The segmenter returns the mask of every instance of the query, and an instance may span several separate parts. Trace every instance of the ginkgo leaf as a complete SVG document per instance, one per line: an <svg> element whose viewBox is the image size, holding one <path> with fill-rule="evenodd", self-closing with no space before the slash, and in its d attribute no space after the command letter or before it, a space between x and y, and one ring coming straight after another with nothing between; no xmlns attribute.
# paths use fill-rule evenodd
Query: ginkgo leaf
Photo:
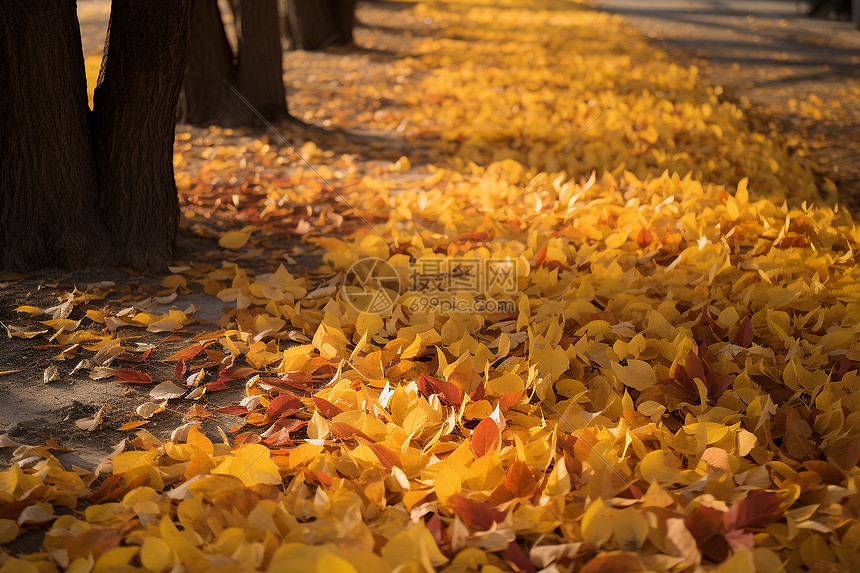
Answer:
<svg viewBox="0 0 860 573"><path fill-rule="evenodd" d="M227 231L221 235L218 242L219 246L229 249L239 249L245 246L251 236L251 231Z"/></svg>
<svg viewBox="0 0 860 573"><path fill-rule="evenodd" d="M243 444L211 471L216 474L222 474L234 477L246 486L250 487L263 484L280 485L281 480L277 465L272 461L270 451L266 446L258 444Z"/></svg>
<svg viewBox="0 0 860 573"><path fill-rule="evenodd" d="M102 418L104 410L109 406L107 405L102 405L99 409L93 416L82 418L75 421L75 425L82 430L93 431L101 427L102 423Z"/></svg>
<svg viewBox="0 0 860 573"><path fill-rule="evenodd" d="M657 381L652 367L646 362L642 360L629 360L625 366L618 363L612 363L612 370L618 378L621 383L637 390L642 391L651 386Z"/></svg>
<svg viewBox="0 0 860 573"><path fill-rule="evenodd" d="M154 386L150 392L150 397L154 400L163 400L181 397L186 392L186 388L181 387L169 381L166 381Z"/></svg>

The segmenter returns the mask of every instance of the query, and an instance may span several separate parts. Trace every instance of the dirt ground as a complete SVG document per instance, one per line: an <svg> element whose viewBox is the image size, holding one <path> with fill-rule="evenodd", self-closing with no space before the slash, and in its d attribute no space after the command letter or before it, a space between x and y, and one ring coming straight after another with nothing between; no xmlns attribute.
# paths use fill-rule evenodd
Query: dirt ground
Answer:
<svg viewBox="0 0 860 573"><path fill-rule="evenodd" d="M318 129L296 124L278 125L279 136L264 128L221 131L178 125L176 151L185 161L176 168L178 179L196 176L212 165L212 150L225 150L231 155L218 157L237 164L254 154L254 144L261 138L271 140L272 156L283 158L308 141L315 141L329 151L313 160L317 169L344 153L354 153L366 170L383 169L399 158L403 144L397 134L339 130L345 125L361 125L361 118L347 117L338 105L337 93L354 90L361 81L388 73L388 63L409 52L410 37L427 26L403 15L412 4L387 2L382 7L371 5L361 9L355 33L360 50L331 50L325 53L293 52L285 60L285 79L292 115ZM91 380L85 371L70 374L80 357L58 361L59 345L12 337L0 333L0 433L12 441L0 446L0 464L7 462L16 443L42 444L51 439L72 452L55 452L63 463L90 469L119 442L129 435L115 429L133 417L135 408L149 399L150 386L118 385L114 379ZM113 271L70 272L49 270L27 276L12 274L0 276L0 324L21 325L23 315L14 310L23 304L43 308L58 305L69 292L88 291L106 281L126 288L112 288L103 305L114 310L129 304L125 299L140 301L159 292L162 277ZM241 228L258 213L255 207L239 214L240 206L213 204L214 193L202 197L194 191L179 194L183 210L176 265L192 260L220 266L224 259L239 256L244 267L272 273L284 259L260 259L258 251L236 255L218 247L217 238L222 231ZM171 380L173 364L161 361L188 344L188 337L218 329L213 323L221 316L224 304L195 287L177 297L167 308L185 309L192 305L197 307L192 324L176 333L150 333L135 329L120 329L120 334L141 344L159 344L148 359L145 368L158 381ZM103 0L81 0L78 5L85 56L101 53L111 3ZM268 254L289 253L292 274L310 273L319 265L321 252L302 242L300 235L287 232L267 243ZM226 430L240 419L214 410L235 403L244 396L241 383L227 391L207 395L205 407L215 421ZM169 409L153 417L146 429L162 439L186 419L182 411ZM79 429L74 421L92 415L105 404L102 428L94 433ZM236 185L255 179L254 169L246 169L230 181L211 179L214 188ZM357 107L366 115L394 102L378 97ZM283 160L280 175L287 178L295 174L296 158ZM60 379L45 384L42 373L53 364L58 367ZM142 366L120 357L113 367L133 368ZM340 77L342 69L361 69L361 74ZM159 343L172 334L182 335L184 341ZM305 77L308 64L319 70L314 78ZM252 188L246 197L249 202L261 200ZM395 14L397 27L382 26ZM68 317L76 320L84 316L77 310ZM337 175L326 174L336 186Z"/></svg>

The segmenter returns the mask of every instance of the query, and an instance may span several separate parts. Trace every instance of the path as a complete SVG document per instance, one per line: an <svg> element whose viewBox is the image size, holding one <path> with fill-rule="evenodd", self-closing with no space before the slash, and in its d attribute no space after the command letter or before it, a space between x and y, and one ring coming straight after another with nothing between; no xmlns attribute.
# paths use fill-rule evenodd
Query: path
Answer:
<svg viewBox="0 0 860 573"><path fill-rule="evenodd" d="M724 87L730 96L755 109L767 121L774 121L789 139L796 138L792 146L812 160L817 173L836 181L841 199L857 210L860 200L860 106L855 96L860 93L860 34L850 23L811 19L802 16L808 3L777 0L659 0L644 2L637 0L593 0L594 6L623 16L651 37L707 62L702 67L708 80Z"/></svg>

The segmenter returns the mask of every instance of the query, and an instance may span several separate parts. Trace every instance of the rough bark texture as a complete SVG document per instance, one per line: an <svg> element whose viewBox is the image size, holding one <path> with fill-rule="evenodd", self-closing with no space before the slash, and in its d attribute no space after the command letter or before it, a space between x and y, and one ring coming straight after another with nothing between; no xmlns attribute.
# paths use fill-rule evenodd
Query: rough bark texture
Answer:
<svg viewBox="0 0 860 573"><path fill-rule="evenodd" d="M289 17L290 31L297 48L305 50L315 50L323 48L329 45L346 45L352 43L353 39L352 31L354 23L356 0L289 0Z"/></svg>
<svg viewBox="0 0 860 573"><path fill-rule="evenodd" d="M238 10L236 18L239 56L237 60L229 44L216 0L196 0L183 95L184 121L197 125L213 123L232 126L259 122L255 110L271 122L288 116L283 80L282 49L278 17L277 0L238 0ZM251 104L251 108L237 96L234 89Z"/></svg>
<svg viewBox="0 0 860 573"><path fill-rule="evenodd" d="M281 119L288 115L283 80L283 72L282 49L278 16L277 0L240 0L240 18L238 78L238 90L265 119L271 121Z"/></svg>
<svg viewBox="0 0 860 573"><path fill-rule="evenodd" d="M109 246L105 230L96 218L97 185L87 117L88 111L85 75L79 27L74 0L55 0L50 2L0 2L0 85L3 92L0 108L0 268L29 269L42 266L77 267L104 263Z"/></svg>
<svg viewBox="0 0 860 573"><path fill-rule="evenodd" d="M172 164L176 105L180 89L191 17L192 0L123 0L112 5L106 50L98 85L94 94L94 129L96 160L99 174L99 212L117 248L120 263L138 268L162 268L172 260L172 251L178 225L179 209Z"/></svg>
<svg viewBox="0 0 860 573"><path fill-rule="evenodd" d="M236 69L233 52L226 35L218 6L217 0L196 0L188 45L188 53L182 101L184 121L192 124L219 123L244 123L252 121L254 115L241 102L229 88L228 84L236 85Z"/></svg>

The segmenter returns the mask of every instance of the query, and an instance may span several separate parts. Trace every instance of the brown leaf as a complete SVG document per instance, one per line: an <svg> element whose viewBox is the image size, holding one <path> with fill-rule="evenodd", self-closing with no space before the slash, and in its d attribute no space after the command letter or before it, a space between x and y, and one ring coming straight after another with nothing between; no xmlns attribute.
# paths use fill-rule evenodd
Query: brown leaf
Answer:
<svg viewBox="0 0 860 573"><path fill-rule="evenodd" d="M735 344L742 347L748 347L751 343L753 338L753 334L750 317L748 316L743 319L740 325L734 339Z"/></svg>
<svg viewBox="0 0 860 573"><path fill-rule="evenodd" d="M536 568L524 553L520 547L515 541L511 541L503 554L504 559L511 565L515 571L521 572L534 573L536 572Z"/></svg>
<svg viewBox="0 0 860 573"><path fill-rule="evenodd" d="M249 410L245 407L237 404L233 404L222 408L215 409L216 412L237 416L243 416L248 414Z"/></svg>
<svg viewBox="0 0 860 573"><path fill-rule="evenodd" d="M119 379L120 383L145 385L154 383L152 377L146 373L134 370L119 370L114 373L114 377Z"/></svg>
<svg viewBox="0 0 860 573"><path fill-rule="evenodd" d="M723 516L726 529L762 528L780 519L783 513L779 496L775 493L762 490L755 490L748 493L747 497L732 506Z"/></svg>

